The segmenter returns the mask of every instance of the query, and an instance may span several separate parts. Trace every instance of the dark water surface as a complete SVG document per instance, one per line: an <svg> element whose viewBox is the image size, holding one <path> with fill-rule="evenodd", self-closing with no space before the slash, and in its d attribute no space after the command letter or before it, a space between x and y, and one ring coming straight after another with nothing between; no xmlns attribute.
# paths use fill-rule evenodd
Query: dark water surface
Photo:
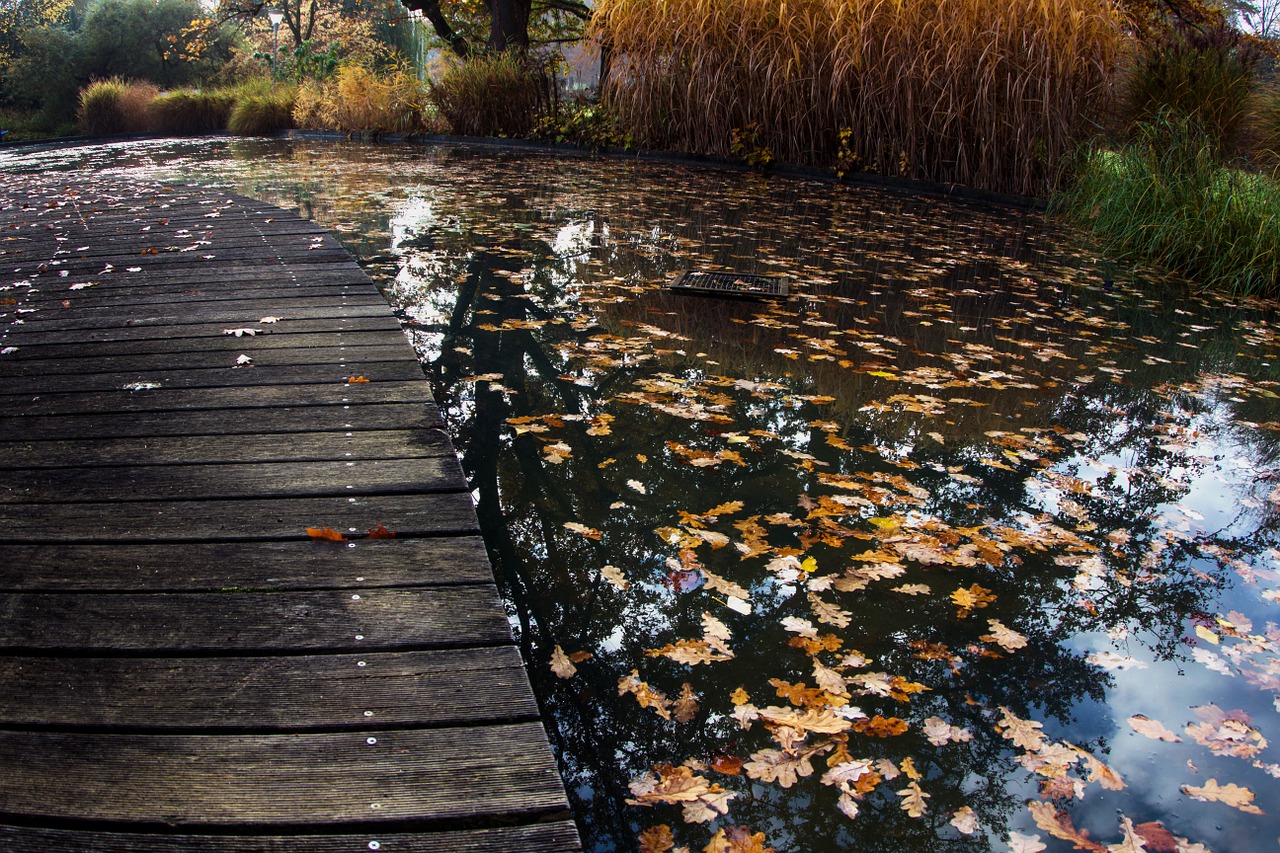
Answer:
<svg viewBox="0 0 1280 853"><path fill-rule="evenodd" d="M0 169L62 169L221 185L298 211L337 232L401 314L463 456L489 546L589 850L836 851L1272 851L1280 838L1280 363L1275 308L1188 295L1102 260L1037 214L676 166L471 149L217 140L0 154ZM793 297L782 303L745 302L672 295L662 285L686 267L791 275Z"/></svg>

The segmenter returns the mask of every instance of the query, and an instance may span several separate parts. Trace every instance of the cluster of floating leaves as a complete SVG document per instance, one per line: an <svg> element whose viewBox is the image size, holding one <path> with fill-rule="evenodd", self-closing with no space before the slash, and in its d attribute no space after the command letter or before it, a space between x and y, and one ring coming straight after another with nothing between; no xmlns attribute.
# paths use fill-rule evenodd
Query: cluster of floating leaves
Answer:
<svg viewBox="0 0 1280 853"><path fill-rule="evenodd" d="M307 206L327 192L329 208L311 212L346 235L387 289L436 379L545 700L571 793L584 801L581 824L599 849L754 851L802 849L1204 851L1214 823L1243 827L1218 853L1274 836L1278 766L1266 736L1280 714L1279 418L1274 308L1110 282L1115 270L1056 251L1071 242L1038 219L944 203L651 167L465 154L411 167L376 153L324 192L306 184ZM736 303L670 294L662 286L686 266L791 275L789 301ZM328 170L327 154L300 146L293 156ZM261 164L241 165L261 191ZM371 211L397 210L389 224Z"/></svg>

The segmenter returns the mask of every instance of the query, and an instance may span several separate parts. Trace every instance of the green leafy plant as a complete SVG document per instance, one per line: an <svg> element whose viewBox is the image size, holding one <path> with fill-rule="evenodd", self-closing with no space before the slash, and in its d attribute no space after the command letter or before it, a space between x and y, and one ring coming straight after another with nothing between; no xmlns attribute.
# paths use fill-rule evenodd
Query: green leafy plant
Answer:
<svg viewBox="0 0 1280 853"><path fill-rule="evenodd" d="M772 147L764 142L759 124L751 121L747 126L740 128L732 128L730 136L730 151L733 155L742 159L749 165L758 170L768 170L776 160Z"/></svg>
<svg viewBox="0 0 1280 853"><path fill-rule="evenodd" d="M632 147L632 142L622 131L615 117L598 101L587 98L576 98L563 103L558 110L540 115L532 128L531 135L540 140L595 149L615 147Z"/></svg>

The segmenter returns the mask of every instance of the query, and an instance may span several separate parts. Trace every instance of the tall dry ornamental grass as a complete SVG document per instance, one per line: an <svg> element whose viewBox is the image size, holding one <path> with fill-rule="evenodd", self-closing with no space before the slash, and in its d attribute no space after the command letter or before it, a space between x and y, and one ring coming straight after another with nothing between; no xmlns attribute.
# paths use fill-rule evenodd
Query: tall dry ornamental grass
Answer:
<svg viewBox="0 0 1280 853"><path fill-rule="evenodd" d="M1074 143L1094 129L1090 119L1106 104L1121 39L1120 20L1104 0L596 0L593 33L611 52L613 67L605 96L628 130L641 144L721 155L729 153L733 131L754 126L759 140L783 161L829 166L837 161L840 128L850 128L849 146L862 163L878 172L1024 194L1045 194Z"/></svg>

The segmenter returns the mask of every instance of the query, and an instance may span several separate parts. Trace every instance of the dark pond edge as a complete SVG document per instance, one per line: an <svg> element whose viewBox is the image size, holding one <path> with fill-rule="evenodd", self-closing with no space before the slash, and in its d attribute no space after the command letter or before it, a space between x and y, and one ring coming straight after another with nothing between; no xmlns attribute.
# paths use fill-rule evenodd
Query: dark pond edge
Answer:
<svg viewBox="0 0 1280 853"><path fill-rule="evenodd" d="M775 162L766 172L760 172L739 159L674 151L614 147L596 148L531 140L432 134L415 134L294 130L280 131L277 137L322 141L346 141L376 144L453 145L504 150L517 150L587 158L600 155L621 159L698 166L733 172L755 172L768 176L813 180L838 185L872 187L904 195L927 196L999 207L1043 211L1047 209L1047 201L1041 198L996 192L962 185L924 181L858 172L838 177L833 169Z"/></svg>
<svg viewBox="0 0 1280 853"><path fill-rule="evenodd" d="M670 151L613 147L594 149L581 146L529 140L430 134L323 131L290 129L264 137L337 142L357 142L369 144L452 145L503 150L515 150L586 158L603 155L615 158L700 167L741 173L759 171L739 160L731 158ZM872 187L902 195L932 197L997 207L1039 211L1047 210L1047 201L1041 198L995 192L962 185L922 181L860 172L838 177L833 169L776 162L763 175L807 180L852 187ZM152 133L62 137L0 143L0 153L12 150L37 151L115 142L173 140L196 138L256 138L212 131L195 137Z"/></svg>

